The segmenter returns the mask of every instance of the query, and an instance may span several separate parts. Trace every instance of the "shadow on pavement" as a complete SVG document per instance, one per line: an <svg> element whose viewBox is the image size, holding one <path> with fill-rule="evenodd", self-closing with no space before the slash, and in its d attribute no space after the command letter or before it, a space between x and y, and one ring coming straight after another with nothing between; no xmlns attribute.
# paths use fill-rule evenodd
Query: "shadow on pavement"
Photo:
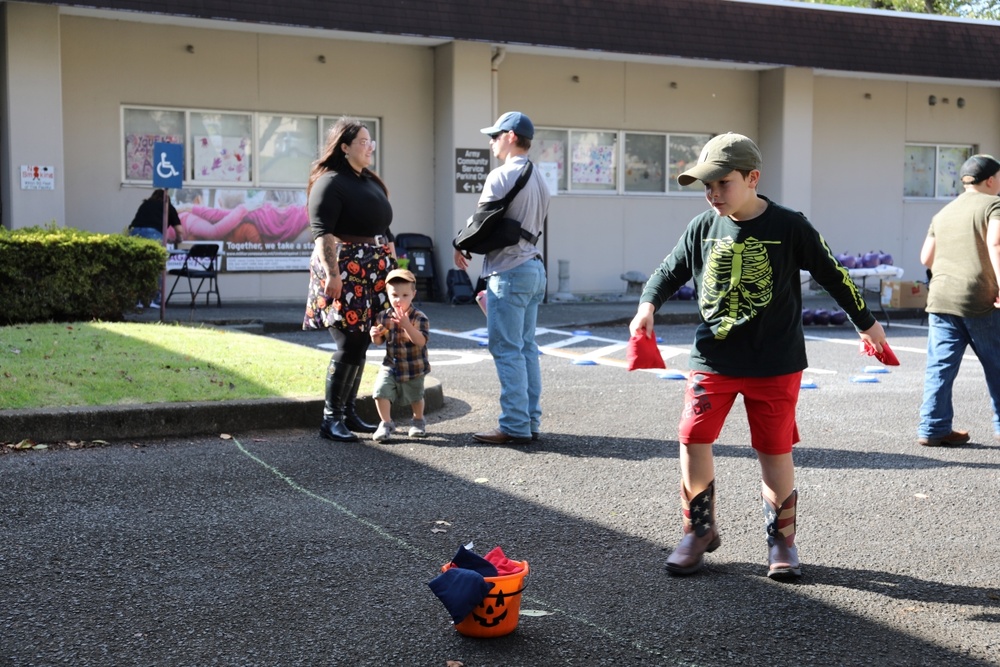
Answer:
<svg viewBox="0 0 1000 667"><path fill-rule="evenodd" d="M472 665L933 665L988 665L964 652L996 629L983 624L998 606L985 589L946 585L884 572L807 565L805 586L777 584L763 577L763 565L742 561L738 547L717 552L707 573L683 579L664 576L662 562L673 538L642 530L643 517L622 516L617 529L574 515L572 499L557 510L543 501L558 494L547 485L566 483L566 493L578 493L560 471L539 469L533 448L476 448L476 464L466 468L461 448L413 453L406 447L328 444L303 431L239 434L235 440L209 439L3 457L0 524L4 635L0 649L7 664L439 665L450 659ZM426 584L459 546L472 538L481 553L499 544L510 557L529 560L532 572L522 609L543 609L552 615L522 618L516 633L497 640L471 640L458 635ZM927 604L935 625L913 627L899 617L914 599ZM580 500L609 491L605 502L619 503L615 489L587 489ZM616 456L617 446L590 451L592 457ZM658 443L638 442L640 451L664 450ZM538 447L562 446L564 437Z"/></svg>

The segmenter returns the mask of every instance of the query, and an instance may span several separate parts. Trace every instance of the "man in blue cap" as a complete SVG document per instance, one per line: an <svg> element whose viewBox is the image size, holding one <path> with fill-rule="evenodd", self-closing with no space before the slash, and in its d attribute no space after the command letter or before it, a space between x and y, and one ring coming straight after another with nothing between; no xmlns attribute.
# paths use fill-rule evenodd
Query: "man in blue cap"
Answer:
<svg viewBox="0 0 1000 667"><path fill-rule="evenodd" d="M535 333L538 307L544 297L546 285L545 265L537 245L547 217L550 195L541 173L532 169L522 188L510 202L505 217L521 221L521 236L517 243L485 253L481 276L487 280L487 324L490 352L494 359L501 387L499 424L495 430L474 434L474 440L489 444L527 444L538 438L541 414L541 375ZM478 205L503 199L531 164L527 158L534 132L532 121L522 112L512 111L502 114L493 125L482 129L482 133L489 136L492 153L501 164L488 175ZM464 270L470 265L467 256L457 249L454 255L455 265Z"/></svg>

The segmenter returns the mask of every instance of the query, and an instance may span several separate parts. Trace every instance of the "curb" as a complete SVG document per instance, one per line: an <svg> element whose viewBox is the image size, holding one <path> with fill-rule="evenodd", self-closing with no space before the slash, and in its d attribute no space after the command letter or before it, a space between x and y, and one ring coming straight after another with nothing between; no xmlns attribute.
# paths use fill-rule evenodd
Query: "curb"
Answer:
<svg viewBox="0 0 1000 667"><path fill-rule="evenodd" d="M90 406L0 411L0 442L19 442L25 439L40 442L134 439L165 437L179 437L260 430L272 430L296 428L319 428L324 404L322 399L279 399L170 403L117 406ZM444 407L444 396L441 382L429 375L425 380L425 411L431 413ZM358 415L364 420L378 422L374 398L358 397L356 404ZM393 417L408 418L411 414L409 405L393 405Z"/></svg>

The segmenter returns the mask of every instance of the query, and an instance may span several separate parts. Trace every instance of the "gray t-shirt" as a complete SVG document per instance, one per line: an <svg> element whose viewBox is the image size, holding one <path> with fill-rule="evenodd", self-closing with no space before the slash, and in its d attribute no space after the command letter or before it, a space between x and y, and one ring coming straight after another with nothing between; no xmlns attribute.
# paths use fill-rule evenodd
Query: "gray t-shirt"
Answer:
<svg viewBox="0 0 1000 667"><path fill-rule="evenodd" d="M514 198L508 207L506 217L520 221L524 230L536 235L541 233L548 213L550 193L537 166L522 189ZM506 162L489 173L479 203L501 200L512 187L528 163L527 155L509 156ZM523 263L541 255L540 249L522 238L517 244L493 251L485 255L483 264L482 277L509 270Z"/></svg>
<svg viewBox="0 0 1000 667"><path fill-rule="evenodd" d="M968 317L982 316L992 313L998 292L996 277L989 257L986 239L988 223L991 218L1000 218L1000 197L974 191L966 191L944 207L932 220L927 236L936 238L931 280L929 286L927 312Z"/></svg>

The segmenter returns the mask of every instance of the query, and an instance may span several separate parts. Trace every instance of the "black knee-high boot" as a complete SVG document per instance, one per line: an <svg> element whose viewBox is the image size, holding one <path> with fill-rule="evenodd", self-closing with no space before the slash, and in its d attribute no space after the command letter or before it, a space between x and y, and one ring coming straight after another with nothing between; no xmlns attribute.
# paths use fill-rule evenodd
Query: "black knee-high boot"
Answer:
<svg viewBox="0 0 1000 667"><path fill-rule="evenodd" d="M348 365L331 360L326 377L326 389L323 421L320 428L320 436L330 440L345 442L354 442L359 440L357 436L349 430L345 423L345 406L350 393L356 368Z"/></svg>
<svg viewBox="0 0 1000 667"><path fill-rule="evenodd" d="M356 400L363 374L363 366L354 366L355 371L349 394L348 394L345 406L345 417L344 422L348 429L354 432L361 433L375 433L377 429L377 425L365 422L359 416L356 411Z"/></svg>

